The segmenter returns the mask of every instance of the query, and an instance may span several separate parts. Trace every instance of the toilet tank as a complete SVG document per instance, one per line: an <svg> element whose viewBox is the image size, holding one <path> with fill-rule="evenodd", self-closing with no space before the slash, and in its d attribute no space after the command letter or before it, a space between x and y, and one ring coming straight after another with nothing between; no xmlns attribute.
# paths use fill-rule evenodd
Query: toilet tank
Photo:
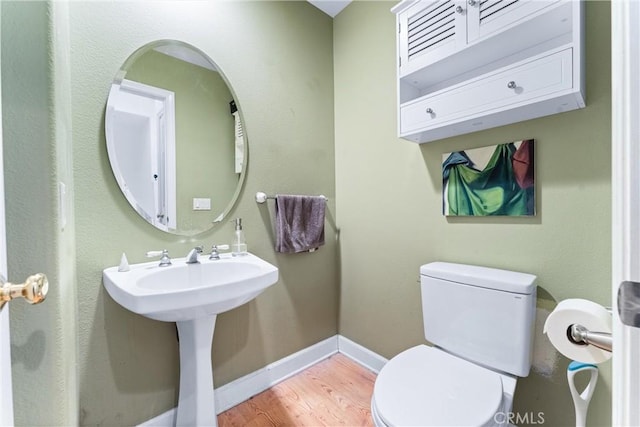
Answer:
<svg viewBox="0 0 640 427"><path fill-rule="evenodd" d="M434 262L420 267L422 301L425 337L431 343L453 354L496 370L526 378L530 370L536 305L536 276L528 274L483 267L441 262Z"/></svg>

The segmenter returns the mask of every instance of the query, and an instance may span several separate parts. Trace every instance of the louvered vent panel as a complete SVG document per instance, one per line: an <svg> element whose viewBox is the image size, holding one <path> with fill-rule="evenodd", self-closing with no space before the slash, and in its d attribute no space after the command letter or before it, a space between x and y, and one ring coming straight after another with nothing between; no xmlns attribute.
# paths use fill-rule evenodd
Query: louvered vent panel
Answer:
<svg viewBox="0 0 640 427"><path fill-rule="evenodd" d="M428 52L455 35L455 5L453 0L446 0L435 4L422 10L410 18L408 24L408 58L410 59L416 55Z"/></svg>
<svg viewBox="0 0 640 427"><path fill-rule="evenodd" d="M496 17L508 11L520 1L518 0L485 0L480 2L480 21L481 23L488 18L492 17Z"/></svg>

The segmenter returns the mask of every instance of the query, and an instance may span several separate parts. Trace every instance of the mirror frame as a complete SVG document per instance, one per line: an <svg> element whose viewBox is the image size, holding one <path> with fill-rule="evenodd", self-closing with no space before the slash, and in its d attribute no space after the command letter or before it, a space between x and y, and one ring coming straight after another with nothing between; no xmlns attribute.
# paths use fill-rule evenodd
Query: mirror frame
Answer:
<svg viewBox="0 0 640 427"><path fill-rule="evenodd" d="M116 155L115 142L109 136L109 126L112 120L109 114L109 102L111 90L107 99L105 110L105 139L110 166L113 175L123 196L138 215L157 230L174 235L185 236L195 236L210 231L215 225L224 221L236 205L243 189L247 173L249 158L249 147L245 120L241 107L234 89L220 66L201 50L192 45L182 41L169 39L162 39L147 43L130 54L119 69L111 84L121 84L132 65L143 55L157 47L169 45L187 48L197 53L213 65L217 70L232 96L237 108L242 125L244 142L242 171L240 172L234 193L220 214L211 220L210 226L200 230L181 231L178 226L175 230L165 230L152 223L147 212L140 207L135 198L128 189L120 170ZM176 146L180 143L176 139Z"/></svg>

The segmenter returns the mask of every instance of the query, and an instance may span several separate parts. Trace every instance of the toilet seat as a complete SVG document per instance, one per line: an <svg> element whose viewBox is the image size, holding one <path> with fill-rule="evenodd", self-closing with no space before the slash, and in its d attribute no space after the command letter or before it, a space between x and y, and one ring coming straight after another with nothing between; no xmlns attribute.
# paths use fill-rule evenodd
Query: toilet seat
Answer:
<svg viewBox="0 0 640 427"><path fill-rule="evenodd" d="M388 426L482 426L495 424L494 417L501 407L503 396L503 386L501 376L497 373L454 356L439 349L420 344L401 353L389 361L380 372L375 383L372 405L380 419Z"/></svg>

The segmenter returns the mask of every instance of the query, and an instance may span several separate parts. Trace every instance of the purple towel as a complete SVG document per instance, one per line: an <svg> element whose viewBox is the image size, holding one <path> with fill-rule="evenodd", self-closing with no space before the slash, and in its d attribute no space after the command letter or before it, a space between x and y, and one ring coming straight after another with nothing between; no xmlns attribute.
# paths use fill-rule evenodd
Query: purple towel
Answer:
<svg viewBox="0 0 640 427"><path fill-rule="evenodd" d="M276 251L283 253L294 253L312 250L324 244L324 230L326 199L322 196L276 195Z"/></svg>

